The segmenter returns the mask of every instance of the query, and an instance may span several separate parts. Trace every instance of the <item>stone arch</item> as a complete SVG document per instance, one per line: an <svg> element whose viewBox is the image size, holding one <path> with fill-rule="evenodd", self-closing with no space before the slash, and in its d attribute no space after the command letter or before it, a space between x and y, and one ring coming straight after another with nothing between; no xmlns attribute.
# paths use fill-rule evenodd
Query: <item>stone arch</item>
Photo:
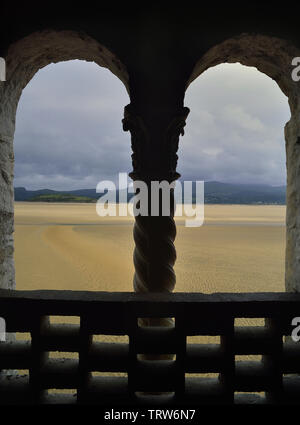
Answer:
<svg viewBox="0 0 300 425"><path fill-rule="evenodd" d="M197 61L186 85L186 89L199 76L209 68L224 63L234 63L238 62L243 65L255 67L261 72L273 79L278 85L282 92L287 96L291 113L291 118L286 124L284 130L286 146L287 189L286 202L287 206L286 215L286 224L285 285L287 291L300 292L300 221L298 217L300 217L300 83L293 81L291 74L293 69L292 62L293 57L300 57L300 49L287 40L256 34L242 34L214 46Z"/></svg>
<svg viewBox="0 0 300 425"><path fill-rule="evenodd" d="M14 162L13 143L17 107L22 91L38 70L52 63L77 59L96 62L100 67L106 67L122 81L129 94L129 78L126 68L114 54L96 40L82 32L45 30L47 31L36 32L18 41L10 46L5 57L6 63L6 81L0 84L0 288L15 289L14 252L13 232L14 228L14 198L13 175Z"/></svg>

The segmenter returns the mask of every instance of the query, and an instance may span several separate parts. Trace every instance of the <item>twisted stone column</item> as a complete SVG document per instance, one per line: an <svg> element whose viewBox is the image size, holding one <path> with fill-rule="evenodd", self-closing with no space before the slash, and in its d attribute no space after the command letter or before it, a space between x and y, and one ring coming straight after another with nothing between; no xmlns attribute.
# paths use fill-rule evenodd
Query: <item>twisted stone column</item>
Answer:
<svg viewBox="0 0 300 425"><path fill-rule="evenodd" d="M176 235L176 227L173 216L167 217L149 217L137 216L135 220L134 231L134 235L135 247L133 256L135 269L133 284L135 292L145 293L146 292L172 292L175 286L176 278L173 267L176 260L176 252L174 242ZM163 325L167 326L171 325L170 319L142 319L140 324L145 325Z"/></svg>
<svg viewBox="0 0 300 425"><path fill-rule="evenodd" d="M169 292L173 291L176 281L176 277L173 269L176 259L176 252L174 242L176 235L176 227L173 216L167 217L149 217L137 216L135 221L134 230L134 238L135 242L134 259L135 270L134 281L134 290L137 292Z"/></svg>
<svg viewBox="0 0 300 425"><path fill-rule="evenodd" d="M155 143L146 127L142 118L135 113L131 105L124 108L123 130L131 132L132 148L133 152L132 157L133 171L130 175L134 181L143 181L148 186L148 216L139 215L135 217L134 234L135 245L134 256L135 273L133 282L134 290L141 293L150 292L172 292L175 286L176 278L173 267L176 260L176 253L174 242L176 235L176 227L174 219L174 188L168 192L170 203L170 214L166 216L162 214L162 203L159 199L159 212L157 216L151 216L151 182L155 181L159 182L166 181L171 184L180 176L176 171L179 136L184 134L183 128L185 124L185 120L189 112L189 108L183 108L180 114L173 119L162 135L158 136L161 143ZM140 324L145 325L161 325L170 326L173 322L169 319L150 319L144 318Z"/></svg>

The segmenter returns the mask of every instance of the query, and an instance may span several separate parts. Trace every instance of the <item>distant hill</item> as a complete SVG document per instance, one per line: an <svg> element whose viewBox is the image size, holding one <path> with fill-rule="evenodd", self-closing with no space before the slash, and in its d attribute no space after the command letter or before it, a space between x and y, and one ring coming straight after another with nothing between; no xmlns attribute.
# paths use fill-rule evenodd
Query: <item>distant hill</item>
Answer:
<svg viewBox="0 0 300 425"><path fill-rule="evenodd" d="M68 191L56 191L48 189L32 190L28 190L23 187L18 187L14 189L15 201L30 201L34 200L38 197L46 195L50 196L50 198L54 195L63 195L63 196L67 195L75 197L85 197L91 199L97 200L101 194L96 193L96 189L87 189Z"/></svg>
<svg viewBox="0 0 300 425"><path fill-rule="evenodd" d="M286 186L275 186L252 184L234 184L211 181L212 182L205 182L205 204L273 204L284 205L286 196ZM33 190L27 190L23 187L18 187L14 189L15 201L51 202L94 202L102 195L94 189L83 189L68 191L56 191L47 189ZM195 201L195 183L193 183L193 201ZM128 201L134 195L128 194ZM119 191L117 190L116 198L119 199Z"/></svg>
<svg viewBox="0 0 300 425"><path fill-rule="evenodd" d="M89 203L94 203L98 200L89 197L83 196L76 196L71 194L63 193L65 194L57 193L53 193L49 194L40 194L28 199L28 201L35 202L68 202Z"/></svg>
<svg viewBox="0 0 300 425"><path fill-rule="evenodd" d="M216 182L205 182L205 203L208 204L214 203L221 204L277 204L284 205L286 202L286 186L275 186L252 184L232 184Z"/></svg>

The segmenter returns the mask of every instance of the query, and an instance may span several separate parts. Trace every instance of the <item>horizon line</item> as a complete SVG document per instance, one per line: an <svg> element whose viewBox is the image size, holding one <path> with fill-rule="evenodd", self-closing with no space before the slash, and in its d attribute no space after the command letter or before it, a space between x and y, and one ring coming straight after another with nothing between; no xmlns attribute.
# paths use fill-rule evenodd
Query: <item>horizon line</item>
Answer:
<svg viewBox="0 0 300 425"><path fill-rule="evenodd" d="M204 184L207 183L215 183L228 185L247 186L265 186L277 188L284 187L288 186L285 184L273 185L266 183L244 183L226 182L215 180L204 180ZM96 190L96 188L88 187L72 189L50 189L47 187L42 187L38 189L32 189L28 188L25 186L14 186L14 189L24 189L27 191L49 190L56 191L66 191L87 190ZM118 189L120 188L116 187L117 190L126 190L126 188ZM188 180L194 182L198 180ZM181 178L177 180L181 181Z"/></svg>

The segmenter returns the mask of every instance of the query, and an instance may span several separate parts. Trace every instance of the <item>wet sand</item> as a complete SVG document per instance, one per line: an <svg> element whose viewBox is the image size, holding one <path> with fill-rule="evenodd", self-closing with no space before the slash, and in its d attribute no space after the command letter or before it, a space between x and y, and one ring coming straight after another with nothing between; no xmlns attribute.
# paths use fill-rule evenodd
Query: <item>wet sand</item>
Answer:
<svg viewBox="0 0 300 425"><path fill-rule="evenodd" d="M98 217L95 204L58 204L15 202L15 256L17 289L61 289L107 291L132 291L132 278L134 271L132 260L134 245L132 234L133 224L133 217ZM177 251L177 261L175 267L177 278L176 291L203 292L237 292L284 291L285 206L206 205L205 210L205 221L201 227L185 227L182 217L177 217L177 235L175 243Z"/></svg>

